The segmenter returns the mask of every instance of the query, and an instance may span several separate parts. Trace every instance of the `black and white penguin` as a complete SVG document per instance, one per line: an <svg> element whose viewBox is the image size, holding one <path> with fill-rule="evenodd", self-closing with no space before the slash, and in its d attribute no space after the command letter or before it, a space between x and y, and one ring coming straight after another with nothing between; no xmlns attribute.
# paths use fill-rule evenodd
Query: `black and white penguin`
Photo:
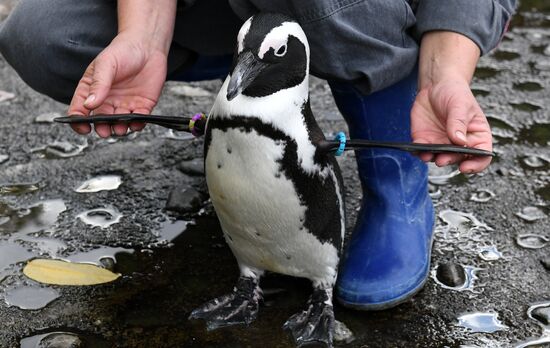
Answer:
<svg viewBox="0 0 550 348"><path fill-rule="evenodd" d="M284 326L292 335L298 346L316 342L332 348L334 321L332 297L345 230L344 205L340 170L333 155L320 150L316 144L325 139L310 109L308 79L310 53L306 35L297 22L282 14L262 13L247 20L240 30L232 70L222 86L207 121L205 144L205 170L209 192L227 242L238 261L241 273L236 286L230 294L214 299L192 312L191 319L205 319L208 329L251 322L257 317L261 291L259 284L260 277L267 271L311 279L314 289L306 310L291 317Z"/></svg>

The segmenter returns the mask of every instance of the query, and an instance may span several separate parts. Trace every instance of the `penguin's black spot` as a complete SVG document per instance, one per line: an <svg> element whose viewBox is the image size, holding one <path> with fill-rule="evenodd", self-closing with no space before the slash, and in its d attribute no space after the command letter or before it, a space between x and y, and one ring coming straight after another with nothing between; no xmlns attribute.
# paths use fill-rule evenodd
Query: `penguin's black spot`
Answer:
<svg viewBox="0 0 550 348"><path fill-rule="evenodd" d="M231 147L227 147L227 153L230 154L232 153L232 148Z"/></svg>
<svg viewBox="0 0 550 348"><path fill-rule="evenodd" d="M233 116L229 118L211 118L205 136L205 153L207 157L213 129L217 129L225 132L229 129L238 129L244 132L255 132L260 135L284 143L284 150L282 159L278 161L280 172L293 183L301 202L306 208L303 228L307 228L310 233L314 235L323 243L329 242L339 250L342 244L342 238L341 234L342 224L336 183L330 175L323 177L319 175L313 175L304 171L299 162L296 142L284 133L271 125L263 123L259 118L239 116ZM311 142L315 144L324 139L323 133L313 117L308 100L304 105L302 111L306 122ZM314 156L314 162L322 168L332 167L334 171L341 192L343 188L343 183L337 162L333 155L328 155L319 149ZM339 193L343 198L343 192Z"/></svg>
<svg viewBox="0 0 550 348"><path fill-rule="evenodd" d="M217 164L217 168L220 169L222 168L222 164L218 162Z"/></svg>
<svg viewBox="0 0 550 348"><path fill-rule="evenodd" d="M257 232L256 233L255 232L256 236L261 236L261 234Z"/></svg>
<svg viewBox="0 0 550 348"><path fill-rule="evenodd" d="M274 176L276 177L274 178L280 178L281 176L281 174L280 173L276 173Z"/></svg>
<svg viewBox="0 0 550 348"><path fill-rule="evenodd" d="M287 255L286 258L287 260L291 260L291 256Z"/></svg>

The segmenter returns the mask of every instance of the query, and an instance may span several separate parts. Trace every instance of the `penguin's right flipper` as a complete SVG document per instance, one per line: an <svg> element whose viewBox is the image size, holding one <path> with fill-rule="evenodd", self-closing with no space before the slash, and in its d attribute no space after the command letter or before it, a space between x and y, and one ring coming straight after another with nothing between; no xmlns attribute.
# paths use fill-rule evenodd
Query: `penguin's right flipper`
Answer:
<svg viewBox="0 0 550 348"><path fill-rule="evenodd" d="M205 320L208 332L219 328L241 324L248 325L254 321L257 317L259 308L259 301L261 297L258 279L250 277L241 276L238 281L232 293L224 295L207 302L192 312L188 319L201 319Z"/></svg>
<svg viewBox="0 0 550 348"><path fill-rule="evenodd" d="M297 347L301 347L313 345L329 348L333 348L333 339L335 328L335 321L333 307L331 301L331 296L332 290L320 289L315 289L308 303L309 305L308 309L299 313L295 314L284 324L283 329L289 331Z"/></svg>

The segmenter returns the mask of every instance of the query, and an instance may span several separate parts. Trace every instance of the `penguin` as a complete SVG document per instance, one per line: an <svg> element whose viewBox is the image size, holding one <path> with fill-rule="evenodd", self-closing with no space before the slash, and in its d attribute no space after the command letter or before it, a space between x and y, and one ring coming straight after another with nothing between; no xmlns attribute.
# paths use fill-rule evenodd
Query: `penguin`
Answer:
<svg viewBox="0 0 550 348"><path fill-rule="evenodd" d="M310 50L305 33L296 21L285 15L273 13L260 13L247 20L239 30L232 68L223 84L207 119L204 150L206 180L212 203L219 219L224 236L239 265L240 275L236 285L230 293L212 300L191 312L190 319L204 319L209 330L237 324L250 324L257 316L261 297L260 278L266 271L310 279L314 289L306 309L290 317L283 327L289 331L297 346L316 343L331 348L335 323L332 300L345 229L345 220L342 177L334 155L321 150L318 143L326 140L312 113L309 98L309 74Z"/></svg>

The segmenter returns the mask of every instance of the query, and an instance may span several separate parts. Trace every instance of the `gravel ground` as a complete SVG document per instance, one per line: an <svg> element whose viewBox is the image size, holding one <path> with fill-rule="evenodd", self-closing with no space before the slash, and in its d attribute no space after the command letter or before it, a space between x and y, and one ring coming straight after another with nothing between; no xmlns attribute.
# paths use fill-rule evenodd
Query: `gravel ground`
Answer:
<svg viewBox="0 0 550 348"><path fill-rule="evenodd" d="M144 132L110 140L77 136L66 127L49 123L51 113L62 115L67 108L29 89L0 57L0 247L0 347L33 347L46 335L51 347L292 347L281 327L285 320L303 307L311 287L302 280L273 275L265 278L266 300L258 321L247 328L231 328L207 333L202 324L186 320L193 307L230 289L239 270L223 240L201 176L202 141L149 125ZM522 342L550 336L546 307L550 306L550 231L549 227L550 173L550 6L544 1L523 1L521 12L499 48L481 61L472 87L494 127L496 159L487 172L470 177L455 173L453 168L431 170L431 190L439 215L432 261L433 276L415 299L390 310L375 312L356 312L336 306L336 317L350 328L356 337L352 343L337 343L342 347L513 347ZM66 258L98 263L124 275L114 283L98 286L74 287L42 286L26 278L21 271L25 261L37 256ZM189 84L168 82L156 112L160 114L186 114L208 110L220 85L220 81ZM311 91L314 112L327 134L346 128L323 81L312 78ZM352 153L339 158L345 178L349 226L353 224L361 196ZM503 325L492 333L477 333L458 324L460 316L474 312L494 314ZM122 182L116 189L82 194L75 191L85 180L105 175ZM438 272L445 281L455 281L452 270L458 266L459 276L464 268L470 276L465 287L447 287L435 279ZM109 213L89 214L95 227L76 217L94 208ZM16 1L0 0L0 22ZM540 307L528 315L528 308L539 303ZM165 210L170 195L170 205L179 212ZM550 347L550 343L541 343L535 347Z"/></svg>

